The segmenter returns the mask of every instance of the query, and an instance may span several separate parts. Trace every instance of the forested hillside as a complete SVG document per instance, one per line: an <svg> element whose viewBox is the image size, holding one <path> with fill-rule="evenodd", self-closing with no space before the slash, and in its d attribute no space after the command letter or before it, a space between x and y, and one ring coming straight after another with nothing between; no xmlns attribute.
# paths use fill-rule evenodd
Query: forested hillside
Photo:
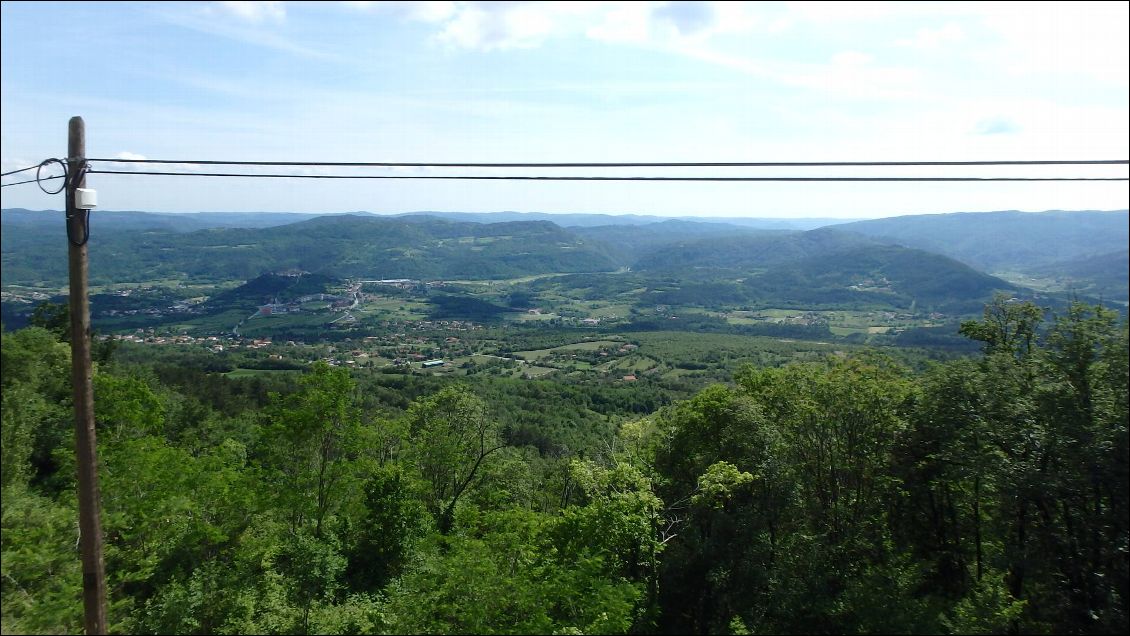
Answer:
<svg viewBox="0 0 1130 636"><path fill-rule="evenodd" d="M759 300L776 299L785 300L799 306L810 307L877 304L908 308L916 304L920 309L959 313L973 312L997 291L1015 291L1016 286L978 271L944 256L891 245L875 245L851 248L813 255L794 262L776 266L745 280L745 286L751 296Z"/></svg>
<svg viewBox="0 0 1130 636"><path fill-rule="evenodd" d="M90 268L93 284L131 282L168 278L199 280L249 279L266 272L293 268L340 277L405 278L500 278L550 272L583 272L616 269L604 246L594 246L551 223L539 221L490 224L460 223L433 219L402 220L385 217L343 215L322 217L285 225L262 228L215 227L186 233L161 230L100 231L97 216L92 222ZM19 227L5 228L2 250L4 284L58 283L66 280L65 240L61 223L53 231L21 232Z"/></svg>
<svg viewBox="0 0 1130 636"><path fill-rule="evenodd" d="M1013 211L916 215L854 222L833 227L949 256L984 271L993 272L1013 269L1023 271L1090 256L1124 250L1130 237L1130 218L1127 210L1111 211L1053 211L1030 213Z"/></svg>
<svg viewBox="0 0 1130 636"><path fill-rule="evenodd" d="M1101 297L1125 302L1130 301L1130 250L1123 250L1086 256L1072 260L1059 262L1032 270L1034 275L1052 278L1060 281L1063 286L1091 296Z"/></svg>
<svg viewBox="0 0 1130 636"><path fill-rule="evenodd" d="M112 632L129 633L1124 633L1128 627L1128 323L1107 309L1077 303L1055 316L1001 296L960 327L984 352L912 371L874 351L840 351L777 367L745 365L731 380L674 403L631 401L648 395L644 386L582 390L555 383L480 381L312 365L308 369L242 377L207 370L208 354L100 349L94 378ZM68 348L46 322L2 336L2 626L5 633L72 633L81 630L81 572L77 546Z"/></svg>
<svg viewBox="0 0 1130 636"><path fill-rule="evenodd" d="M588 240L604 243L614 247L613 255L622 264L628 266L636 265L643 256L661 261L673 251L677 252L688 242L714 241L732 238L736 236L751 237L755 236L764 239L780 238L793 233L781 230L759 230L730 224L697 222L676 220L668 220L644 225L613 224L588 227L572 227L570 231Z"/></svg>
<svg viewBox="0 0 1130 636"><path fill-rule="evenodd" d="M882 244L877 241L855 233L829 229L818 229L805 232L769 232L754 234L732 233L724 237L719 236L704 238L691 235L641 257L633 266L634 270L667 274L675 273L688 274L704 270L718 270L741 273L773 266L824 253L840 251L855 247Z"/></svg>
<svg viewBox="0 0 1130 636"><path fill-rule="evenodd" d="M882 306L906 309L916 305L919 309L960 313L974 312L997 291L1015 291L1018 286L975 270L966 265L939 254L882 243L858 234L830 229L819 229L806 232L715 236L674 242L638 258L632 270L642 275L682 280L677 293L670 292L654 297L655 302L709 304L711 300L810 308Z"/></svg>
<svg viewBox="0 0 1130 636"><path fill-rule="evenodd" d="M905 216L856 222L835 226L839 230L856 232L875 238L948 256L985 272L999 276L1019 285L1126 303L1130 276L1126 256L1126 247L1130 237L1130 220L1127 210L1109 211L1053 211L1030 213L1016 211Z"/></svg>

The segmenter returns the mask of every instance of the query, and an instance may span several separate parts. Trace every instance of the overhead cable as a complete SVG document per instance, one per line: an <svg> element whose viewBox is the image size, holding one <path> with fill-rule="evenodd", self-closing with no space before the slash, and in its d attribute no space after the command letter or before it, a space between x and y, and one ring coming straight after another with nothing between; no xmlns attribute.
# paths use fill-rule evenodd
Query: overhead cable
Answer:
<svg viewBox="0 0 1130 636"><path fill-rule="evenodd" d="M35 179L31 179L17 182L0 184L0 187L6 187L19 185L31 183L36 183L40 181L47 181L57 179L61 179L65 178L65 175L55 175L57 176L46 177Z"/></svg>
<svg viewBox="0 0 1130 636"><path fill-rule="evenodd" d="M34 165L19 169L6 172L0 173L0 177L8 176L11 175L31 170L37 168L39 164Z"/></svg>
<svg viewBox="0 0 1130 636"><path fill-rule="evenodd" d="M637 167L655 168L662 167L844 167L941 166L992 166L1015 165L1129 165L1130 160L1120 159L1096 160L1037 160L965 161L880 161L876 162L856 161L809 162L574 162L538 163L435 163L413 162L340 162L187 160L132 159L107 159L87 158L91 162L149 164L216 165L319 167L425 167L464 168L604 168Z"/></svg>
<svg viewBox="0 0 1130 636"><path fill-rule="evenodd" d="M607 176L541 176L519 175L333 175L261 173L139 171L127 171L91 169L88 174L105 174L159 176L321 179L402 180L478 180L557 181L634 181L657 182L954 182L1033 181L1129 181L1128 177L681 177Z"/></svg>

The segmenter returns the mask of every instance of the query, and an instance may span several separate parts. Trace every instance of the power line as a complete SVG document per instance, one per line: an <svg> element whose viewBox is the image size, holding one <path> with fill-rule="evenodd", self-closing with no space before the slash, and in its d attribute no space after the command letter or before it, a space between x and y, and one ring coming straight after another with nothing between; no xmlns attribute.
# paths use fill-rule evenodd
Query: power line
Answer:
<svg viewBox="0 0 1130 636"><path fill-rule="evenodd" d="M55 175L57 176L46 177L10 183L0 184L0 187L6 187L38 182L65 178L65 175ZM37 167L36 165L31 168Z"/></svg>
<svg viewBox="0 0 1130 636"><path fill-rule="evenodd" d="M41 164L35 164L37 165L30 166L23 168L6 172L0 173L0 177L7 176L35 169Z"/></svg>
<svg viewBox="0 0 1130 636"><path fill-rule="evenodd" d="M262 178L327 179L409 180L491 180L546 181L635 181L658 182L950 182L1035 181L1129 181L1128 177L652 177L630 176L557 176L501 175L306 175L267 173L187 172L93 170L89 174L102 174L167 176Z"/></svg>
<svg viewBox="0 0 1130 636"><path fill-rule="evenodd" d="M992 166L1015 165L1129 165L1130 160L1076 160L956 161L880 161L876 162L854 161L824 162L598 162L556 163L434 163L412 162L337 162L181 160L135 159L106 159L88 158L92 162L150 164L280 166L339 167L423 167L478 168L565 168L672 167L860 167L925 166Z"/></svg>
<svg viewBox="0 0 1130 636"><path fill-rule="evenodd" d="M371 167L384 168L407 167L462 168L662 168L809 167L982 166L1089 165L1128 165L1130 160L1016 160L972 161L884 161L790 162L579 162L557 163L459 163L250 161L135 159L105 159L86 159L86 161L107 163L298 167ZM1100 181L1129 181L1126 177L734 177L710 176L699 177L681 176L555 176L517 175L310 175L267 173L143 171L137 170L88 170L92 173L130 175L252 178L419 180L581 181L707 182L970 182L1011 181L1017 182ZM63 163L57 159L49 159L36 165L4 173L0 176L7 176L43 167L54 162ZM7 187L68 177L64 174L0 185Z"/></svg>

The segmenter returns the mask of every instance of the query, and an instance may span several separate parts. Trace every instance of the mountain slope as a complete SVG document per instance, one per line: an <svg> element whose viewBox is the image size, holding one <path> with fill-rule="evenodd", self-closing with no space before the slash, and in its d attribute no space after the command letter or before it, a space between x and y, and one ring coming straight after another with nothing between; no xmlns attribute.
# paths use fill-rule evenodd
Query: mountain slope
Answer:
<svg viewBox="0 0 1130 636"><path fill-rule="evenodd" d="M945 256L893 245L868 245L815 255L775 266L744 281L745 288L753 299L786 301L805 306L854 304L859 305L884 305L910 309L912 303L918 310L932 310L954 313L974 312L997 291L1017 291L1017 286L979 271Z"/></svg>
<svg viewBox="0 0 1130 636"><path fill-rule="evenodd" d="M460 223L438 220L407 221L383 217L342 215L320 217L293 224L259 229L213 228L186 233L159 231L100 231L93 222L90 254L92 283L127 282L183 277L213 280L250 279L266 271L294 268L339 277L410 278L498 278L542 273L604 271L617 268L603 247L591 244L553 224L543 221L490 224ZM4 231L3 280L5 284L47 282L60 283L66 279L66 247L61 224L50 242L25 239L16 227Z"/></svg>
<svg viewBox="0 0 1130 636"><path fill-rule="evenodd" d="M816 255L860 246L877 245L878 241L853 233L824 228L805 232L762 233L747 235L732 235L682 241L664 246L640 257L632 266L635 271L656 274L712 276L727 273L738 275Z"/></svg>
<svg viewBox="0 0 1130 636"><path fill-rule="evenodd" d="M645 254L652 253L667 246L683 244L690 241L729 239L738 236L779 236L788 233L783 231L758 230L729 224L696 222L680 220L669 220L646 225L611 225L569 228L571 232L588 240L606 244L618 262L624 265L632 265Z"/></svg>
<svg viewBox="0 0 1130 636"><path fill-rule="evenodd" d="M1039 268L1056 263L1126 249L1128 241L1128 210L1113 211L1081 211L1075 212L1053 211L1030 213L1011 211L907 216L856 222L833 226L837 229L856 232L882 240L946 255L979 269L990 272L1016 271L1033 274Z"/></svg>
<svg viewBox="0 0 1130 636"><path fill-rule="evenodd" d="M1130 299L1130 250L1124 249L1119 251L1080 258L1056 263L1033 270L1033 274L1058 280L1067 289L1093 296L1101 296L1107 299L1125 302Z"/></svg>

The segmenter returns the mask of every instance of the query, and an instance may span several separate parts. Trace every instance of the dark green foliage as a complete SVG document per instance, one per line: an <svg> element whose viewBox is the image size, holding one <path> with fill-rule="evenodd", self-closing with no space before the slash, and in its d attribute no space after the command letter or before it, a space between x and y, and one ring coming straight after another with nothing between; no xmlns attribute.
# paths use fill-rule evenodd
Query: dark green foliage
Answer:
<svg viewBox="0 0 1130 636"><path fill-rule="evenodd" d="M561 523L534 513L514 512L486 515L477 520L466 535L440 539L438 545L428 547L419 566L403 578L400 585L392 590L387 607L394 633L625 633L632 623L632 610L639 596L639 588L628 581L605 575L600 551L574 558L556 552L554 531Z"/></svg>
<svg viewBox="0 0 1130 636"><path fill-rule="evenodd" d="M398 467L392 466L372 471L364 485L364 499L360 514L354 519L345 519L347 525L337 531L337 535L346 537L348 542L344 549L347 565L344 575L351 588L362 591L382 588L402 573L409 560L414 539L422 534L422 507L411 495L411 482Z"/></svg>
<svg viewBox="0 0 1130 636"><path fill-rule="evenodd" d="M866 349L824 353L842 345L789 344L728 334L676 338L680 332L638 332L615 336L634 345L659 344L656 354L703 378L751 361L728 383L693 392L643 377L634 383L533 380L468 376L463 386L438 376L346 370L319 363L302 372L238 379L210 370L211 356L123 349L94 375L112 629L134 633L1121 633L1128 627L1128 332L1125 320L1100 307L1076 303L1053 315L1001 296L960 330L984 345L984 355L909 369ZM48 330L34 327L2 335L3 439L3 630L57 634L81 629L81 576L75 540L67 346ZM529 350L579 342L554 333L516 332L511 346Z"/></svg>
<svg viewBox="0 0 1130 636"><path fill-rule="evenodd" d="M442 294L432 296L428 299L434 307L429 314L429 318L433 320L462 320L478 322L491 322L500 320L502 315L511 310L485 301L471 297Z"/></svg>
<svg viewBox="0 0 1130 636"><path fill-rule="evenodd" d="M977 351L977 345L959 334L959 325L949 325L940 327L919 327L906 329L897 335L895 339L895 344L902 347L924 347L936 349L944 349L965 352Z"/></svg>
<svg viewBox="0 0 1130 636"><path fill-rule="evenodd" d="M2 573L0 609L2 616L0 620L4 633L30 633L51 634L78 633L82 627L82 571L77 543L76 508L29 491L20 486L6 485L3 490L0 548L2 552Z"/></svg>
<svg viewBox="0 0 1130 636"><path fill-rule="evenodd" d="M515 309L525 309L534 306L537 302L537 295L526 292L516 291L509 294L507 301L509 307Z"/></svg>
<svg viewBox="0 0 1130 636"><path fill-rule="evenodd" d="M234 306L250 309L254 309L261 305L269 303L286 303L304 296L325 293L328 286L339 281L327 276L318 274L283 275L272 273L265 273L233 289L218 294L209 301L211 306L220 309L227 309Z"/></svg>
<svg viewBox="0 0 1130 636"><path fill-rule="evenodd" d="M258 436L259 446L256 450L261 462L264 481L270 486L278 508L288 511L287 519L291 532L305 531L318 540L322 538L324 524L355 495L359 477L359 459L364 450L365 435L360 423L360 415L353 403L355 384L346 370L333 368L319 361L300 381L300 389L289 397L273 399Z"/></svg>
<svg viewBox="0 0 1130 636"><path fill-rule="evenodd" d="M73 418L70 408L70 362L69 347L57 340L57 335L40 328L32 327L10 334L1 334L0 361L0 399L3 405L2 436L2 483L5 487L26 479L55 488L60 486L56 474L60 467L54 450L71 441L73 434Z"/></svg>
<svg viewBox="0 0 1130 636"><path fill-rule="evenodd" d="M742 373L739 390L713 388L633 429L628 438L659 475L672 539L664 553L661 586L662 624L672 631L732 631L830 633L1007 631L1077 633L1118 631L1126 627L1125 560L1111 557L1126 540L1125 514L1127 479L1125 449L1126 332L1109 311L1077 305L1053 324L1042 347L1032 339L1041 315L1032 306L999 300L986 309L986 320L963 329L992 345L984 362L957 362L935 368L916 385L910 376L885 364L844 363ZM1089 404L1100 384L1107 409L1101 414Z"/></svg>
<svg viewBox="0 0 1130 636"><path fill-rule="evenodd" d="M985 354L993 355L998 354L1023 359L1031 354L1036 340L1038 324L1043 320L1041 309L1029 303L1012 302L1007 296L997 295L993 302L985 307L983 321L967 321L962 323L959 330L961 334L972 340L983 342Z"/></svg>
<svg viewBox="0 0 1130 636"><path fill-rule="evenodd" d="M714 306L720 304L740 304L749 298L737 283L719 282L704 282L696 284L686 284L669 288L662 288L654 289L641 296L640 304L645 306L661 304L668 305Z"/></svg>
<svg viewBox="0 0 1130 636"><path fill-rule="evenodd" d="M69 305L65 301L58 303L47 301L37 304L28 319L28 325L45 329L53 334L62 342L70 342L70 333L71 327ZM111 341L104 341L94 338L91 345L91 355L93 360L100 363L107 361L111 358L117 345Z"/></svg>
<svg viewBox="0 0 1130 636"><path fill-rule="evenodd" d="M476 479L492 455L504 447L500 434L500 425L487 411L485 403L463 387L447 387L435 395L413 404L407 415L407 429L412 442L412 454L425 485L424 503L442 533L447 534L453 526L456 507L463 495L478 485Z"/></svg>
<svg viewBox="0 0 1130 636"><path fill-rule="evenodd" d="M615 434L615 426L609 416L627 413L647 413L657 408L663 399L657 390L637 390L611 386L588 390L558 383L524 380L499 379L479 384L475 392L490 404L495 415L504 425L503 436L509 444L515 446L534 446L543 454L558 454L562 452L591 452L600 447Z"/></svg>
<svg viewBox="0 0 1130 636"><path fill-rule="evenodd" d="M28 321L31 326L40 327L55 334L58 339L64 342L69 342L70 332L70 316L68 304L62 303L45 302L36 306Z"/></svg>

